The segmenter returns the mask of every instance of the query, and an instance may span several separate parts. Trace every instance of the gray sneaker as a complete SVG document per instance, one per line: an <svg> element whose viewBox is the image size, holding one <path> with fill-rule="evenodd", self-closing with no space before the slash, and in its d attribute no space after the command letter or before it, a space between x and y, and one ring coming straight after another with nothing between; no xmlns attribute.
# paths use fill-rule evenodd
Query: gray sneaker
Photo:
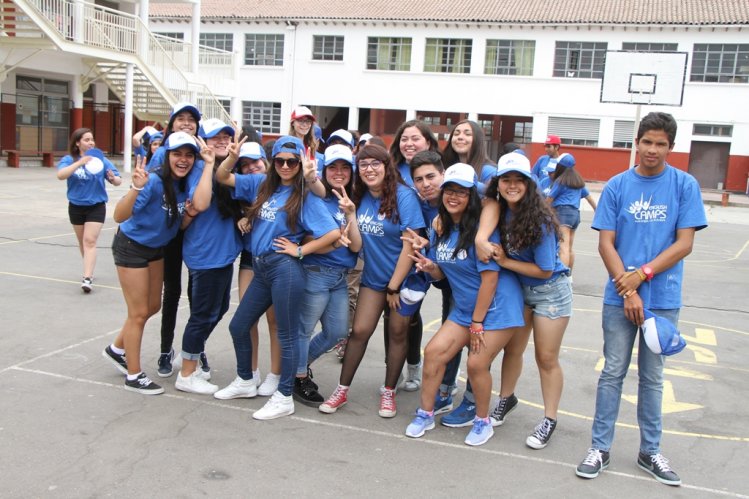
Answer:
<svg viewBox="0 0 749 499"><path fill-rule="evenodd" d="M576 475L582 478L592 479L598 477L601 471L605 470L609 466L610 456L608 451L603 451L598 449L590 448L586 456L576 469Z"/></svg>
<svg viewBox="0 0 749 499"><path fill-rule="evenodd" d="M652 475L654 478L660 482L668 485L677 486L681 485L681 478L673 471L669 465L669 461L661 454L648 455L641 452L638 455L637 464L640 468Z"/></svg>

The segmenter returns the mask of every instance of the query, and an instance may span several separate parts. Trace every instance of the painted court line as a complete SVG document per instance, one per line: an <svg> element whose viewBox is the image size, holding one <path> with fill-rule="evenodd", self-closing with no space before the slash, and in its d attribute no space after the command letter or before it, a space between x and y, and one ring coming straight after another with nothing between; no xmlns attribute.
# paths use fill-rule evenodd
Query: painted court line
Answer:
<svg viewBox="0 0 749 499"><path fill-rule="evenodd" d="M464 445L456 444L425 439L409 439L404 435L325 421L292 415L287 418L295 421L342 430L406 441L412 441L416 444L444 447L466 452L479 453L518 460L543 464L547 464L570 469L576 468L576 464L555 460L535 457L503 451L481 448L470 448ZM124 386L105 382L70 376L33 369L24 368L17 365L6 368L3 372L10 369L33 374L42 375L75 382L116 389L124 391ZM162 396L174 399L191 402L218 408L244 412L251 414L256 412L252 409L239 407L210 400L202 400L177 394L166 393ZM722 496L749 499L749 496L733 492L694 485L682 484L679 489L688 490ZM654 478L645 476L607 470L606 474L633 480L652 482Z"/></svg>

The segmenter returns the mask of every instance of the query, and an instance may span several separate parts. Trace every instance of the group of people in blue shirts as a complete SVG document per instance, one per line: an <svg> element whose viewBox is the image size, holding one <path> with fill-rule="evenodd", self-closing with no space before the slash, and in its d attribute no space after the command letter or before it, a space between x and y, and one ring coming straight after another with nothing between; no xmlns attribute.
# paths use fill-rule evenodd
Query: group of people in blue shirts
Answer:
<svg viewBox="0 0 749 499"><path fill-rule="evenodd" d="M140 345L146 321L167 301L167 248L178 240L179 275L183 259L188 269L190 314L177 355L162 320L162 344L158 375L167 378L177 369L176 389L222 399L270 397L252 417L264 421L294 414L295 400L331 415L346 405L356 373L383 313L386 360L378 414L386 419L397 416L396 391L421 389L420 405L404 433L415 439L434 429L437 414L446 427L470 427L464 443L475 447L486 443L518 403L515 389L532 332L545 413L525 441L532 450L546 448L556 428L563 381L559 357L563 336L572 314L571 247L566 253L560 246L579 225L579 200L589 196L569 154L548 154L533 167L521 149L504 154L496 165L488 157L482 129L468 119L455 125L442 152L425 122L408 120L397 131L389 151L374 136L358 142L345 129L332 134L323 153L313 132L314 116L305 106L293 109L289 134L274 141L268 151L236 127L217 120L202 120L194 104L177 104L157 149L136 161L130 190L116 205L114 218L120 225L111 245L128 313L121 331L102 355L125 375L125 389L154 395L165 391L140 369ZM205 350L209 337L228 310L235 262L241 254L240 270L252 269L229 325L236 358L236 378L223 388L213 384ZM618 175L607 187L593 223L595 229L608 232L624 216L643 217L670 223L678 196L654 202L655 191L626 208L607 198L636 193L640 186L628 188ZM621 306L654 271L680 275L680 264L664 270L656 258L646 269L619 274L603 256L614 281L607 286L604 307L618 307L631 329L642 322L636 307ZM613 402L615 389L599 386L599 401L611 399L594 421L594 444L577 474L590 479L608 465L608 452L619 407ZM326 399L312 377L311 364L344 339L346 343L338 383ZM261 381L252 327L271 310L277 347L271 355L271 372ZM422 351L420 305L431 287L441 290L443 324ZM660 480L671 471L656 445L640 451L641 466ZM77 148L60 163L58 177L69 178L87 163L85 141L75 135ZM453 403L463 348L468 347L468 383L461 403ZM654 309L679 308L672 293L640 295ZM502 351L499 398L492 404L491 364ZM650 223L652 254L668 244L660 225ZM642 250L642 239L616 239L617 252ZM108 164L102 169L104 178L115 184L120 175ZM608 358L600 381L610 376L623 377L620 365L612 375ZM660 438L659 428L643 428L650 442ZM696 208L686 226L701 228ZM664 124L659 121L642 129L639 137ZM352 314L349 306L351 292L357 297ZM636 265L643 257L625 261Z"/></svg>

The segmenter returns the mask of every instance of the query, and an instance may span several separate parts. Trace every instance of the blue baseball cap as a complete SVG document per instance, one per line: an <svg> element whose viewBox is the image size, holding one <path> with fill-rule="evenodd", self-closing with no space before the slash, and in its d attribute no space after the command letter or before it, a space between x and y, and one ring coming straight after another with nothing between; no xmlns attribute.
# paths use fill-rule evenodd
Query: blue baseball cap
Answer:
<svg viewBox="0 0 749 499"><path fill-rule="evenodd" d="M180 102L175 104L170 115L170 121L178 114L185 111L189 112L194 115L196 121L200 121L201 117L201 114L197 106L191 103L187 102Z"/></svg>
<svg viewBox="0 0 749 499"><path fill-rule="evenodd" d="M568 153L563 153L558 157L557 164L567 168L573 168L576 164L575 157Z"/></svg>
<svg viewBox="0 0 749 499"><path fill-rule="evenodd" d="M644 339L649 349L654 353L667 356L673 355L682 351L686 346L686 342L676 327L665 318L656 315L647 309L643 309L645 320L640 329Z"/></svg>
<svg viewBox="0 0 749 499"><path fill-rule="evenodd" d="M354 147L354 138L352 134L346 130L340 129L333 132L328 138L326 143L329 144L334 140L337 139L347 144L352 148Z"/></svg>
<svg viewBox="0 0 749 499"><path fill-rule="evenodd" d="M162 141L163 141L164 135L162 132L157 131L156 133L152 134L149 138L149 142L152 143L157 140Z"/></svg>
<svg viewBox="0 0 749 499"><path fill-rule="evenodd" d="M171 151L179 148L185 146L189 146L197 154L200 150L193 136L185 132L180 131L170 134L166 141L165 147L167 151Z"/></svg>
<svg viewBox="0 0 749 499"><path fill-rule="evenodd" d="M283 136L276 140L273 147L272 154L273 158L281 152L289 152L297 155L303 157L305 153L305 146L301 139L291 136Z"/></svg>
<svg viewBox="0 0 749 499"><path fill-rule="evenodd" d="M399 296L400 300L400 307L397 312L403 316L412 316L418 309L425 296L430 284L428 277L422 272L412 272L405 279L401 287Z"/></svg>
<svg viewBox="0 0 749 499"><path fill-rule="evenodd" d="M203 138L212 138L222 131L227 133L233 138L235 134L235 131L233 127L216 118L210 118L212 119L201 120L198 135Z"/></svg>

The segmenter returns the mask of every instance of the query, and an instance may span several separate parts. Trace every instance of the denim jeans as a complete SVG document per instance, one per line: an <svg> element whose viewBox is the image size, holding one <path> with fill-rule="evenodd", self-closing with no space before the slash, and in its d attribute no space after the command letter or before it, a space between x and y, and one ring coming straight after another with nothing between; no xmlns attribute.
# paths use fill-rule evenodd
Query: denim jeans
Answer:
<svg viewBox="0 0 749 499"><path fill-rule="evenodd" d="M229 308L231 287L233 274L233 266L229 265L223 268L202 270L189 270L191 285L190 315L182 339L182 357L191 360L198 360L200 353L204 352L207 339Z"/></svg>
<svg viewBox="0 0 749 499"><path fill-rule="evenodd" d="M298 259L282 254L273 253L254 257L253 264L255 275L248 289L244 295L229 325L237 360L237 374L243 379L248 380L252 378L252 347L250 337L250 326L256 323L270 306L274 306L277 324L277 334L281 349L281 376L278 389L285 396L291 396L296 369L298 353L299 319L299 307L304 293L305 283L305 276L301 263Z"/></svg>
<svg viewBox="0 0 749 499"><path fill-rule="evenodd" d="M618 417L621 398L623 381L629 368L635 339L638 334L638 327L627 319L621 306L604 305L602 317L605 364L598 381L595 415L592 428L592 448L609 451L613 442L616 421ZM641 334L638 345L638 390L637 417L640 430L640 451L648 455L660 453L660 441L662 430L661 406L662 402L664 357L649 350ZM654 314L661 316L676 325L678 321L679 309L653 310Z"/></svg>
<svg viewBox="0 0 749 499"><path fill-rule="evenodd" d="M339 341L347 336L349 319L347 275L347 269L318 266L304 266L306 278L306 286L299 310L300 315L299 352L297 367L297 374L306 374L308 365L332 348ZM311 337L319 320L323 329L313 337Z"/></svg>

